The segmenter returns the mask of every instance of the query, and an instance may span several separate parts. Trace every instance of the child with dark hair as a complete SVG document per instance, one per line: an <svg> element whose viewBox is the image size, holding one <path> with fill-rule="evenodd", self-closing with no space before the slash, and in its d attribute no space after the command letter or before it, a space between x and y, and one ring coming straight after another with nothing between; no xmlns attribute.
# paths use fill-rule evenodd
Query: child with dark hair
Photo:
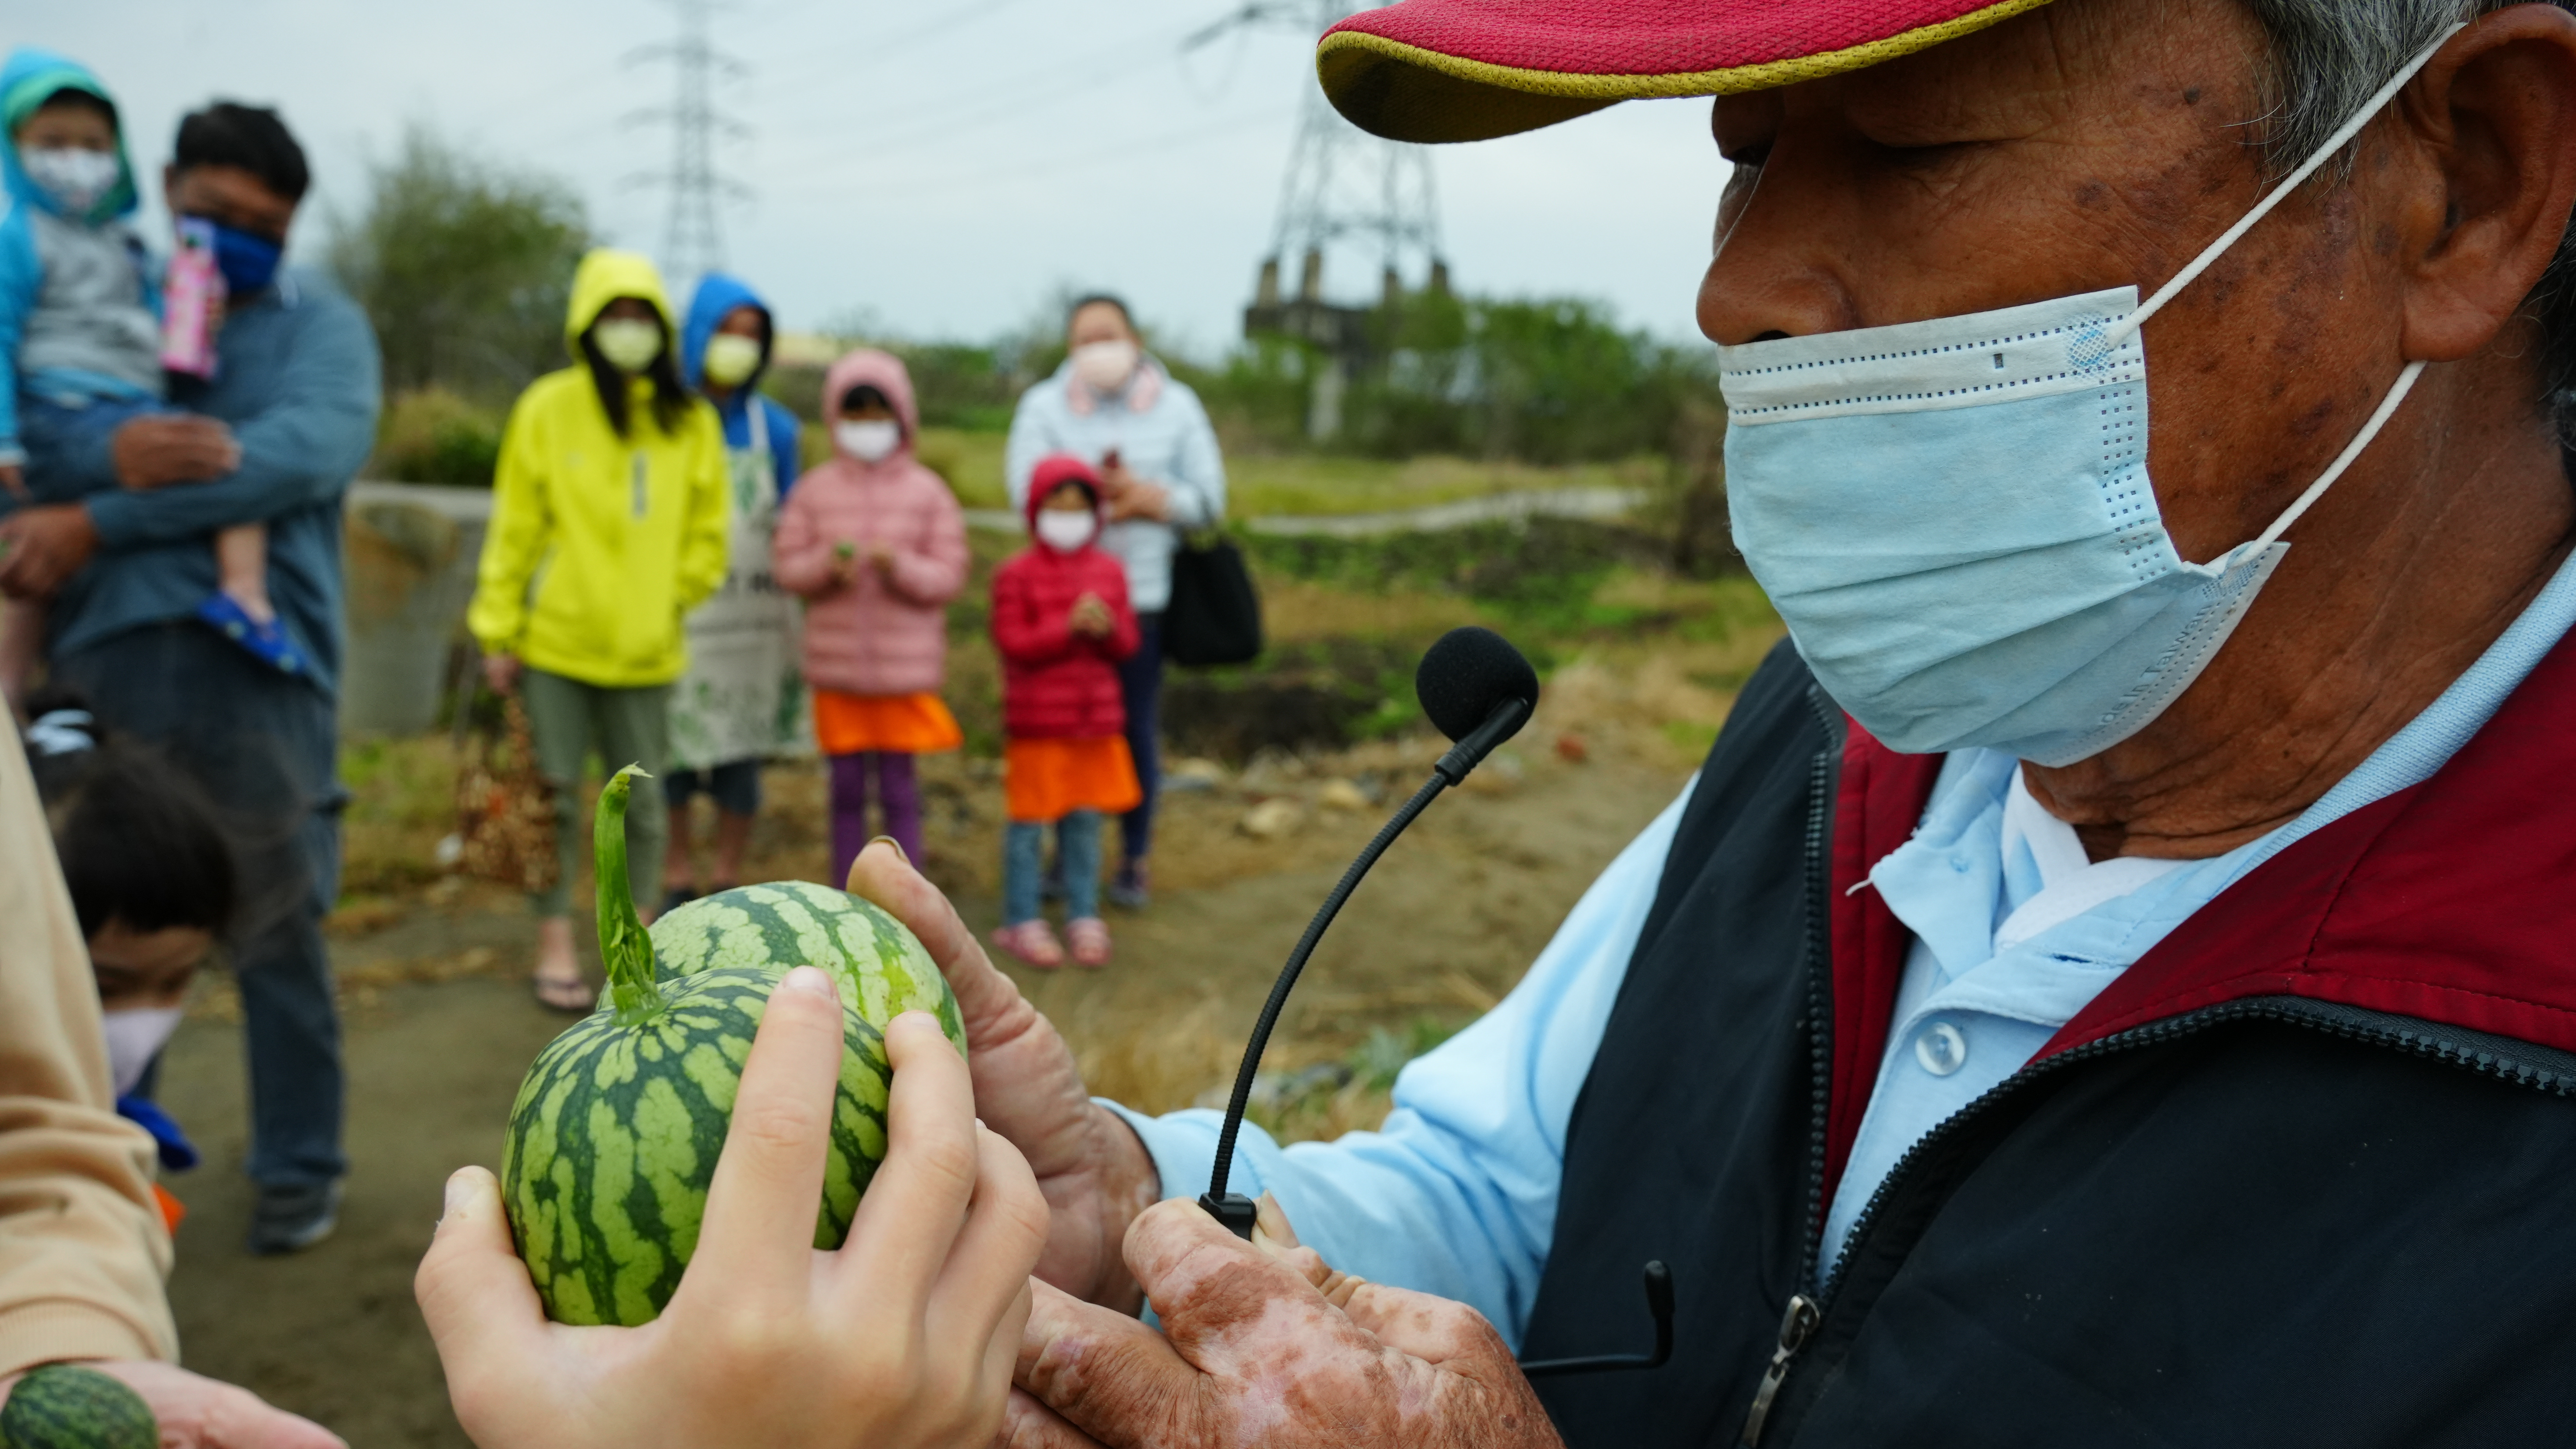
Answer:
<svg viewBox="0 0 2576 1449"><path fill-rule="evenodd" d="M183 1171L198 1159L176 1124L142 1092L147 1074L179 1022L188 988L233 918L238 886L234 858L210 805L194 783L147 747L109 734L75 695L47 691L31 702L32 721L24 736L29 762L98 985L109 1064L119 1112L153 1133L165 1168Z"/></svg>
<svg viewBox="0 0 2576 1449"><path fill-rule="evenodd" d="M913 455L919 417L907 369L890 353L862 348L837 360L826 375L822 407L834 454L800 479L780 519L774 565L781 587L807 600L801 660L812 696L817 741L830 762L832 880L840 883L869 837L868 810L872 786L888 834L915 861L925 860L916 756L957 748L963 733L939 694L945 682L947 606L964 587L970 557L962 511L946 483Z"/></svg>
<svg viewBox="0 0 2576 1449"><path fill-rule="evenodd" d="M1118 665L1138 649L1139 627L1121 564L1098 546L1102 489L1098 474L1078 457L1057 454L1035 464L1025 497L1033 545L1001 565L994 575L991 628L1003 661L1006 815L1003 880L1004 922L994 942L1031 967L1053 970L1069 952L1076 965L1098 969L1111 959L1110 932L1099 914L1101 816L1135 808L1143 794L1127 740ZM1044 828L1054 823L1068 914L1065 945L1060 945L1039 910Z"/></svg>
<svg viewBox="0 0 2576 1449"><path fill-rule="evenodd" d="M84 490L66 476L103 450L114 430L138 415L166 411L158 280L128 222L139 202L115 104L92 74L73 61L42 51L22 48L0 70L0 122L8 133L0 164L10 206L0 225L0 486L24 501L70 502ZM218 587L196 606L201 619L276 669L300 674L310 667L280 623L266 586L267 546L263 525L245 522L214 533ZM40 601L13 601L0 610L0 690L16 701L42 648L46 606ZM217 264L222 266L226 232L212 229Z"/></svg>
<svg viewBox="0 0 2576 1449"><path fill-rule="evenodd" d="M657 777L668 767L667 705L688 658L682 620L723 582L729 567L731 468L720 418L681 378L663 283L652 263L639 254L600 248L583 257L573 281L564 337L574 365L535 379L512 408L496 470L493 510L466 623L484 651L486 679L497 692L518 692L531 724L539 769L556 790L558 884L533 899L539 938L531 988L542 1003L557 1010L586 1013L597 999L575 953L569 891L590 849L579 784L593 746L610 770L634 763ZM661 789L634 792L626 822L632 889L649 908L666 853L667 806Z"/></svg>

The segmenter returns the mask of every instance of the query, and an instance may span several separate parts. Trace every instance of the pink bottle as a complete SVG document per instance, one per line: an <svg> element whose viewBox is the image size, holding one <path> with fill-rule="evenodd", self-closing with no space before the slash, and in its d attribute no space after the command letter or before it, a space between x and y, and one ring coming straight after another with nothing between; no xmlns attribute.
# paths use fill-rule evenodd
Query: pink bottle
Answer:
<svg viewBox="0 0 2576 1449"><path fill-rule="evenodd" d="M164 281L161 362L166 370L210 380L216 372L215 340L227 287L214 259L214 235L211 223L195 218L182 218L176 223L177 243L169 261Z"/></svg>

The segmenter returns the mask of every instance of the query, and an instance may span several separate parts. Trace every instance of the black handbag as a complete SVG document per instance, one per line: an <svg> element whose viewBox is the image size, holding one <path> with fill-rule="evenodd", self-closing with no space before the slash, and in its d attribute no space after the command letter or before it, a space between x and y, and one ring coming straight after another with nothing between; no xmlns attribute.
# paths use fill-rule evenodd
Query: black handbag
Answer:
<svg viewBox="0 0 2576 1449"><path fill-rule="evenodd" d="M1185 536L1171 563L1170 595L1163 621L1163 650L1169 661L1184 668L1249 663L1263 651L1260 600L1237 545L1221 531L1212 529L1194 536Z"/></svg>

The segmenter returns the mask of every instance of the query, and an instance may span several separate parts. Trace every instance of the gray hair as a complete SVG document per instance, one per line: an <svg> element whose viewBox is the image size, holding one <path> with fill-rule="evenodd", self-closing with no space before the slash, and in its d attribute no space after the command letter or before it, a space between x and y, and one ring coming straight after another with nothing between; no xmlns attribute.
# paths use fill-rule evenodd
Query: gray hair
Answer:
<svg viewBox="0 0 2576 1449"><path fill-rule="evenodd" d="M2416 54L2434 42L2444 30L2519 0L2242 0L2272 38L2268 85L2271 95L2261 139L2269 169L2282 176L2298 166ZM2576 225L2571 227L2555 259L2525 305L2542 330L2541 380L2567 446L2576 450ZM2576 11L2576 0L2551 0L2562 7Z"/></svg>

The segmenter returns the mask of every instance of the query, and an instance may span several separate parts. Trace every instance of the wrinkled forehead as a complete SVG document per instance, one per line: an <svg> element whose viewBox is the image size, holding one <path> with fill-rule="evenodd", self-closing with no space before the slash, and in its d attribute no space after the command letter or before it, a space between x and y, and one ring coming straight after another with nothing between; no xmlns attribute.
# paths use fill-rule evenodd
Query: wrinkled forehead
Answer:
<svg viewBox="0 0 2576 1449"><path fill-rule="evenodd" d="M1723 144L1728 133L1792 118L1838 117L1866 138L1896 147L1968 141L2051 139L2100 149L2146 139L2142 116L2186 105L2237 123L2252 123L2260 114L2265 41L2258 23L2235 0L2063 0L2056 5L1869 68L1784 85L1717 95L1711 120Z"/></svg>

